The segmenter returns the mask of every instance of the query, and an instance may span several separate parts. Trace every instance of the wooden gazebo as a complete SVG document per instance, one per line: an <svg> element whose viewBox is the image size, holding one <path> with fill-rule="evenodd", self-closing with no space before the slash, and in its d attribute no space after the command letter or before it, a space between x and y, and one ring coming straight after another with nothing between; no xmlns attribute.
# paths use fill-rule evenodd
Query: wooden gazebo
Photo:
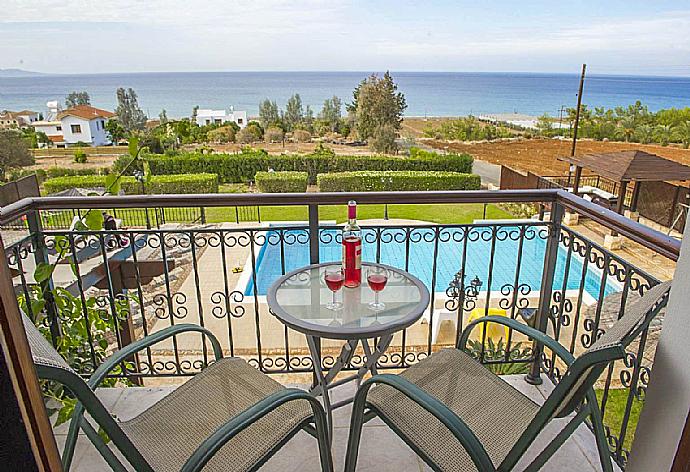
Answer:
<svg viewBox="0 0 690 472"><path fill-rule="evenodd" d="M690 180L690 167L657 155L638 150L603 153L593 153L576 156L559 157L558 159L569 163L575 166L575 172L573 188L573 193L578 193L583 168L608 179L620 183L618 190L616 211L621 215L623 211L626 190L629 182L635 182L630 208L632 212L636 212L640 188L637 182L678 181Z"/></svg>

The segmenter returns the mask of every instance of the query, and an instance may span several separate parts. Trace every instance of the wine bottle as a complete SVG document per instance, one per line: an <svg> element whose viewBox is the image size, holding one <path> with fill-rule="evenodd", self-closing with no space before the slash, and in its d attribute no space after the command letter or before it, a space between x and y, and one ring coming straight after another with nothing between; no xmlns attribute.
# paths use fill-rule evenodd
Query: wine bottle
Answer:
<svg viewBox="0 0 690 472"><path fill-rule="evenodd" d="M362 247L361 228L357 225L356 214L356 202L352 200L348 202L348 223L344 226L342 234L343 252L343 266L345 278L344 286L352 288L360 286L361 280L361 265Z"/></svg>

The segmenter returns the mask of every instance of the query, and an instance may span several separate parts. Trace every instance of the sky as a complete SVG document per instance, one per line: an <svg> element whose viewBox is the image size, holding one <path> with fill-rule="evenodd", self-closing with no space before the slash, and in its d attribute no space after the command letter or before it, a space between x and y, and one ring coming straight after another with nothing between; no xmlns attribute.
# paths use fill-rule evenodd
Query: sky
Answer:
<svg viewBox="0 0 690 472"><path fill-rule="evenodd" d="M590 73L613 74L690 76L690 1L585 0L576 2L497 0L474 1L345 0L0 0L0 67L54 73L156 72L161 71L335 71L344 70L546 72L578 73L581 63L587 63Z"/></svg>

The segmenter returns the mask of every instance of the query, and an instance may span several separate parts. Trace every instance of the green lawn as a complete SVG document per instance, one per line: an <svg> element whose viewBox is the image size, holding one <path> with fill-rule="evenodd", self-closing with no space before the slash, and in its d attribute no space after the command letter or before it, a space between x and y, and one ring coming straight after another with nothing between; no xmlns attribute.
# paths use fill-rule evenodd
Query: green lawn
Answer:
<svg viewBox="0 0 690 472"><path fill-rule="evenodd" d="M421 205L397 204L388 206L388 218L410 219L445 224L456 224L471 223L476 219L484 218L484 204L453 204ZM262 221L308 221L308 208L304 206L274 206L261 208L261 215ZM327 205L320 207L319 216L320 220L334 220L338 223L344 222L346 218L346 210L345 205ZM214 222L235 221L235 208L223 208L206 208L207 222ZM359 220L380 218L384 218L384 205L360 205L358 209L358 216ZM514 218L510 214L493 205L486 205L486 219L501 219ZM248 190L245 184L225 184L220 186L220 193L240 193Z"/></svg>
<svg viewBox="0 0 690 472"><path fill-rule="evenodd" d="M608 393L607 402L605 408L604 422L610 429L613 436L619 436L629 394L629 389L615 389L611 388ZM630 450L641 410L643 406L643 402L633 398L629 420L627 427L623 446L626 450ZM599 389L595 391L597 398L601 403L603 390Z"/></svg>

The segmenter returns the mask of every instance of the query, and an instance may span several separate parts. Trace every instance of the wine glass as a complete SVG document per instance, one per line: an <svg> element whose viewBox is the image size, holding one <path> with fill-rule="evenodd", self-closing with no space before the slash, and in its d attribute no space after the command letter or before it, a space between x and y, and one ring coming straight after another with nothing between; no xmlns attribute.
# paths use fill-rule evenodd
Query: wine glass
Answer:
<svg viewBox="0 0 690 472"><path fill-rule="evenodd" d="M324 274L324 280L327 286L332 292L332 301L327 304L326 308L330 310L340 310L343 306L343 302L336 302L336 293L343 286L345 278L342 267L330 267L325 269Z"/></svg>
<svg viewBox="0 0 690 472"><path fill-rule="evenodd" d="M375 297L374 301L368 305L373 311L380 311L385 308L385 304L379 301L379 292L384 289L388 280L388 270L379 266L372 266L367 269L367 282L372 291L374 291Z"/></svg>

